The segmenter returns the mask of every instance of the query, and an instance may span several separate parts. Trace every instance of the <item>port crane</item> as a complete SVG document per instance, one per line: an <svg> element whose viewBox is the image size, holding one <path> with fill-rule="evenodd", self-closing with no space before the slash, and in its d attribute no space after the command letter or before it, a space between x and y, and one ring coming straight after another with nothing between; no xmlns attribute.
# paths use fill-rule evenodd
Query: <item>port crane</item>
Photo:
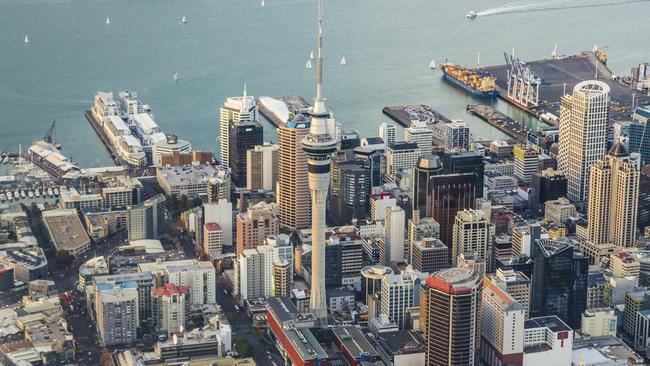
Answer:
<svg viewBox="0 0 650 366"><path fill-rule="evenodd" d="M62 146L59 144L55 144L54 141L54 132L56 121L53 121L52 123L44 135L43 140L44 141L55 146L58 150Z"/></svg>
<svg viewBox="0 0 650 366"><path fill-rule="evenodd" d="M506 63L508 67L508 83L507 94L509 99L525 108L538 106L539 100L539 87L542 81L524 62L517 58L504 52Z"/></svg>

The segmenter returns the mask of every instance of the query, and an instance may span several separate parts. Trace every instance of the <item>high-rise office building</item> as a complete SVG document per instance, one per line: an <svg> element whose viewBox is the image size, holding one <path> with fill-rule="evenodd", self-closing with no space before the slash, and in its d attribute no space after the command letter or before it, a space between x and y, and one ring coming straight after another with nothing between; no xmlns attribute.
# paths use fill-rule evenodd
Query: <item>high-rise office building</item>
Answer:
<svg viewBox="0 0 650 366"><path fill-rule="evenodd" d="M350 223L352 219L364 219L366 216L368 199L370 190L370 173L369 166L364 162L353 160L352 151L339 151L332 158L331 185L330 194L331 198L330 217L335 225L345 225Z"/></svg>
<svg viewBox="0 0 650 366"><path fill-rule="evenodd" d="M384 148L381 149L369 146L361 146L353 149L354 158L368 168L369 172L369 176L368 193L370 193L370 187L373 187L381 185L382 173L382 160Z"/></svg>
<svg viewBox="0 0 650 366"><path fill-rule="evenodd" d="M245 249L253 249L258 246L263 245L266 238L272 235L277 235L279 232L279 220L275 212L274 205L261 202L253 206L249 207L247 211L237 215L236 222L236 252L239 257Z"/></svg>
<svg viewBox="0 0 650 366"><path fill-rule="evenodd" d="M590 189L588 195L588 240L597 245L608 243L612 243L622 247L632 247L636 241L636 229L640 174L637 158L630 158L622 143L618 142L612 147L607 155L598 161L591 167L589 183Z"/></svg>
<svg viewBox="0 0 650 366"><path fill-rule="evenodd" d="M400 263L404 261L404 244L405 212L400 206L394 206L390 207L387 207L385 211L384 233L385 243L385 253L389 254L388 256L384 256L385 263L382 264L389 266L391 262Z"/></svg>
<svg viewBox="0 0 650 366"><path fill-rule="evenodd" d="M427 278L421 289L420 302L420 328L423 332L425 337L425 366L452 365L474 365L478 358L481 327L480 323L482 283L480 276L472 270L465 268L448 268L433 274Z"/></svg>
<svg viewBox="0 0 650 366"><path fill-rule="evenodd" d="M204 224L203 231L203 254L211 259L216 259L222 254L223 250L223 231L220 226L216 223L212 222L208 222Z"/></svg>
<svg viewBox="0 0 650 366"><path fill-rule="evenodd" d="M278 258L273 261L272 265L273 277L273 283L272 296L283 296L287 297L289 296L291 277L291 263L283 258Z"/></svg>
<svg viewBox="0 0 650 366"><path fill-rule="evenodd" d="M566 197L567 191L567 180L565 175L558 171L550 168L537 173L533 174L531 178L531 187L534 191L534 202L530 203L537 208L542 208L547 201L555 200L561 197Z"/></svg>
<svg viewBox="0 0 650 366"><path fill-rule="evenodd" d="M431 211L425 215L431 217L440 224L440 240L448 246L452 243L452 230L456 215L460 211L467 209L474 209L476 202L476 179L474 174L470 173L462 174L450 174L431 176L429 188L430 189Z"/></svg>
<svg viewBox="0 0 650 366"><path fill-rule="evenodd" d="M396 141L396 126L393 124L389 124L384 122L380 124L379 129L379 137L385 142L386 146L390 145Z"/></svg>
<svg viewBox="0 0 650 366"><path fill-rule="evenodd" d="M451 263L455 266L460 255L464 253L474 253L476 258L489 263L491 252L491 240L488 220L483 217L482 211L478 210L464 210L457 213L453 229L451 249Z"/></svg>
<svg viewBox="0 0 650 366"><path fill-rule="evenodd" d="M247 179L246 188L250 190L263 190L270 191L275 190L278 178L278 163L279 145L268 143L263 143L262 145L258 145L246 152L247 156Z"/></svg>
<svg viewBox="0 0 650 366"><path fill-rule="evenodd" d="M421 153L430 153L433 145L433 135L432 130L428 128L425 122L421 121L413 121L409 127L404 129L404 141L417 143Z"/></svg>
<svg viewBox="0 0 650 366"><path fill-rule="evenodd" d="M300 120L290 120L278 127L279 142L278 181L277 189L278 215L282 226L290 230L304 229L309 227L311 220L311 208L310 193L308 185L308 168L307 155L301 147L301 142L309 132L309 122L302 121L303 116L299 114Z"/></svg>
<svg viewBox="0 0 650 366"><path fill-rule="evenodd" d="M322 43L323 39L322 24L322 0L319 0L318 21L317 54L316 63L316 95L312 109L310 113L311 119L309 133L302 141L302 146L308 158L308 180L312 206L312 236L311 275L310 310L323 326L327 324L327 311L325 281L325 235L326 203L330 181L331 155L337 150L338 142L332 135L328 128L328 121L330 115L322 95Z"/></svg>
<svg viewBox="0 0 650 366"><path fill-rule="evenodd" d="M473 174L475 178L476 194L476 198L483 198L484 173L485 167L484 169L483 157L475 151L446 151L439 154L443 164L443 170L444 174L459 174L466 173Z"/></svg>
<svg viewBox="0 0 650 366"><path fill-rule="evenodd" d="M481 358L484 364L488 366L514 365L523 366L524 333L525 309L510 294L493 282L485 280L483 285L482 302L481 333Z"/></svg>
<svg viewBox="0 0 650 366"><path fill-rule="evenodd" d="M531 284L530 279L520 271L516 271L512 269L498 268L494 274L490 274L486 276L486 280L494 283L505 291L524 308L524 316L528 319L530 311L530 306Z"/></svg>
<svg viewBox="0 0 650 366"><path fill-rule="evenodd" d="M244 85L243 97L231 97L226 100L223 107L220 108L220 165L223 167L229 167L230 161L230 123L238 124L242 122L258 121L258 110L253 97L247 95L246 85Z"/></svg>
<svg viewBox="0 0 650 366"><path fill-rule="evenodd" d="M632 115L633 119L628 128L628 147L630 153L638 153L640 156L640 161L641 165L650 164L650 130L648 130L648 122L650 119L650 110L648 109L637 107Z"/></svg>
<svg viewBox="0 0 650 366"><path fill-rule="evenodd" d="M571 95L566 95L561 98L560 115L558 162L558 170L566 175L568 182L567 198L576 201L585 201L588 196L588 190L589 168L606 153L607 129L609 114L609 86L604 82L592 80L581 82L575 86Z"/></svg>
<svg viewBox="0 0 650 366"><path fill-rule="evenodd" d="M469 150L469 145L470 129L463 121L455 120L445 126L445 144L447 149L452 149Z"/></svg>
<svg viewBox="0 0 650 366"><path fill-rule="evenodd" d="M120 285L106 284L96 287L97 292L95 293L94 304L97 327L101 344L105 346L126 345L134 343L137 339L137 327L139 327L138 294L137 284L131 280Z"/></svg>
<svg viewBox="0 0 650 366"><path fill-rule="evenodd" d="M449 267L448 254L448 247L438 239L429 237L414 242L411 247L411 258L410 265L417 271L425 273L433 273Z"/></svg>
<svg viewBox="0 0 650 366"><path fill-rule="evenodd" d="M530 183L532 177L539 169L539 152L530 147L518 143L514 148L514 169L515 177L521 182L526 184Z"/></svg>
<svg viewBox="0 0 650 366"><path fill-rule="evenodd" d="M139 204L128 208L126 218L128 235L129 241L145 239L157 239L164 234L164 228L166 220L166 214L165 199L164 195L160 194L146 200Z"/></svg>
<svg viewBox="0 0 650 366"><path fill-rule="evenodd" d="M231 120L229 131L229 167L231 170L231 179L234 185L238 187L246 187L247 182L248 150L254 149L257 146L263 144L263 127L257 120L251 121L240 121L238 124Z"/></svg>
<svg viewBox="0 0 650 366"><path fill-rule="evenodd" d="M533 256L534 264L533 269L531 299L531 316L535 317L542 316L555 315L573 327L579 327L582 314L586 308L588 267L589 263L588 258L573 253L573 247L566 242L546 239L535 240Z"/></svg>
<svg viewBox="0 0 650 366"><path fill-rule="evenodd" d="M420 297L419 290L427 275L419 272L403 272L398 274L386 274L382 279L380 300L381 298L380 313L389 317L390 320L401 328L405 327L405 309L418 306Z"/></svg>
<svg viewBox="0 0 650 366"><path fill-rule="evenodd" d="M190 313L189 287L185 286L178 286L168 283L161 287L152 290L152 307L153 317L155 321L156 329L159 332L166 333L168 337L177 334L182 334L185 328L186 320Z"/></svg>
<svg viewBox="0 0 650 366"><path fill-rule="evenodd" d="M407 232L406 253L405 259L410 263L412 263L412 247L416 241L420 241L425 238L440 238L440 225L433 219L429 217L421 218L418 211L413 211L413 217L408 222Z"/></svg>
<svg viewBox="0 0 650 366"><path fill-rule="evenodd" d="M390 182L396 182L397 176L404 171L411 171L416 165L421 154L421 151L417 143L400 141L388 145L386 156L386 170L385 179Z"/></svg>
<svg viewBox="0 0 650 366"><path fill-rule="evenodd" d="M429 191L430 180L430 176L442 174L443 170L442 163L438 155L436 155L430 154L424 154L419 158L414 170L413 199L413 210L419 212L421 217L425 217L427 213L431 214L431 200L428 199L430 190Z"/></svg>

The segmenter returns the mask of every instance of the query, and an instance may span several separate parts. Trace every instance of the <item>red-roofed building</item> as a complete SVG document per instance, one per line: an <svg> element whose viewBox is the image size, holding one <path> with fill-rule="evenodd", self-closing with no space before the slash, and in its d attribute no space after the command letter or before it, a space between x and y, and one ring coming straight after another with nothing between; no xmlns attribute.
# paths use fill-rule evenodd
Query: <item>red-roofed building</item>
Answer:
<svg viewBox="0 0 650 366"><path fill-rule="evenodd" d="M168 283L161 287L152 289L152 315L155 321L157 330L161 332L166 332L170 336L176 333L182 333L185 326L185 321L189 313L191 306L189 286L178 286L172 283Z"/></svg>

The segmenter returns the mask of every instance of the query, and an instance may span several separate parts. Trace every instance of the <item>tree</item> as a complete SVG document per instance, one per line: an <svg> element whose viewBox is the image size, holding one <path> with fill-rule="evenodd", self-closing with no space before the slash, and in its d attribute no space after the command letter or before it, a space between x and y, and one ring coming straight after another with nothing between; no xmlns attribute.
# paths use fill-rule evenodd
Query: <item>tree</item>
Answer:
<svg viewBox="0 0 650 366"><path fill-rule="evenodd" d="M254 356L253 355L253 348L252 344L246 339L244 338L240 338L235 341L235 346L236 350L241 358L245 358Z"/></svg>
<svg viewBox="0 0 650 366"><path fill-rule="evenodd" d="M70 255L70 253L66 250L61 250L57 252L56 257L56 263L59 268L66 268L70 266L73 262L74 260L74 256Z"/></svg>

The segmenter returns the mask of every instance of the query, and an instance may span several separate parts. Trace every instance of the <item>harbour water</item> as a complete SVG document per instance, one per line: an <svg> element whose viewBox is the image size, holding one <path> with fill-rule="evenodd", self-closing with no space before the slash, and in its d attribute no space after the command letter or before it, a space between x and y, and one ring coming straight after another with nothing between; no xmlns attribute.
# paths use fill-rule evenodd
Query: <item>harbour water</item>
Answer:
<svg viewBox="0 0 650 366"><path fill-rule="evenodd" d="M271 96L300 95L309 100L314 96L313 70L303 68L315 42L315 0L267 0L263 8L258 0L190 0L175 1L141 0L1 0L0 19L0 150L16 150L19 142L26 146L43 135L53 119L57 121L56 140L64 145L64 152L83 167L111 164L110 157L84 116L97 90L134 90L150 105L162 130L192 141L194 148L215 150L219 107L227 96L238 95L247 81L249 94ZM559 54L573 54L597 44L608 46L609 66L615 73L624 74L637 63L650 60L650 50L647 46L649 1L561 0L507 2L494 0L477 1L385 0L327 0L325 36L325 94L328 104L345 128L355 129L363 135L375 135L378 123L389 119L380 112L384 106L403 104L428 104L450 118L466 119L474 135L490 139L505 136L478 118L465 115L465 106L478 101L444 82L439 70L428 70L432 58L438 64L447 60L471 66L476 65L476 54L480 51L482 65L503 64L503 51L514 51L523 59L547 58L556 42ZM497 107L532 128L536 122L502 102L497 102ZM265 124L267 139L276 140L272 125ZM464 16L472 9L480 16L470 21ZM348 63L343 67L338 62L343 55ZM174 73L179 72L180 81L171 80ZM29 35L30 43L24 44L25 35ZM180 23L184 15L188 23Z"/></svg>

